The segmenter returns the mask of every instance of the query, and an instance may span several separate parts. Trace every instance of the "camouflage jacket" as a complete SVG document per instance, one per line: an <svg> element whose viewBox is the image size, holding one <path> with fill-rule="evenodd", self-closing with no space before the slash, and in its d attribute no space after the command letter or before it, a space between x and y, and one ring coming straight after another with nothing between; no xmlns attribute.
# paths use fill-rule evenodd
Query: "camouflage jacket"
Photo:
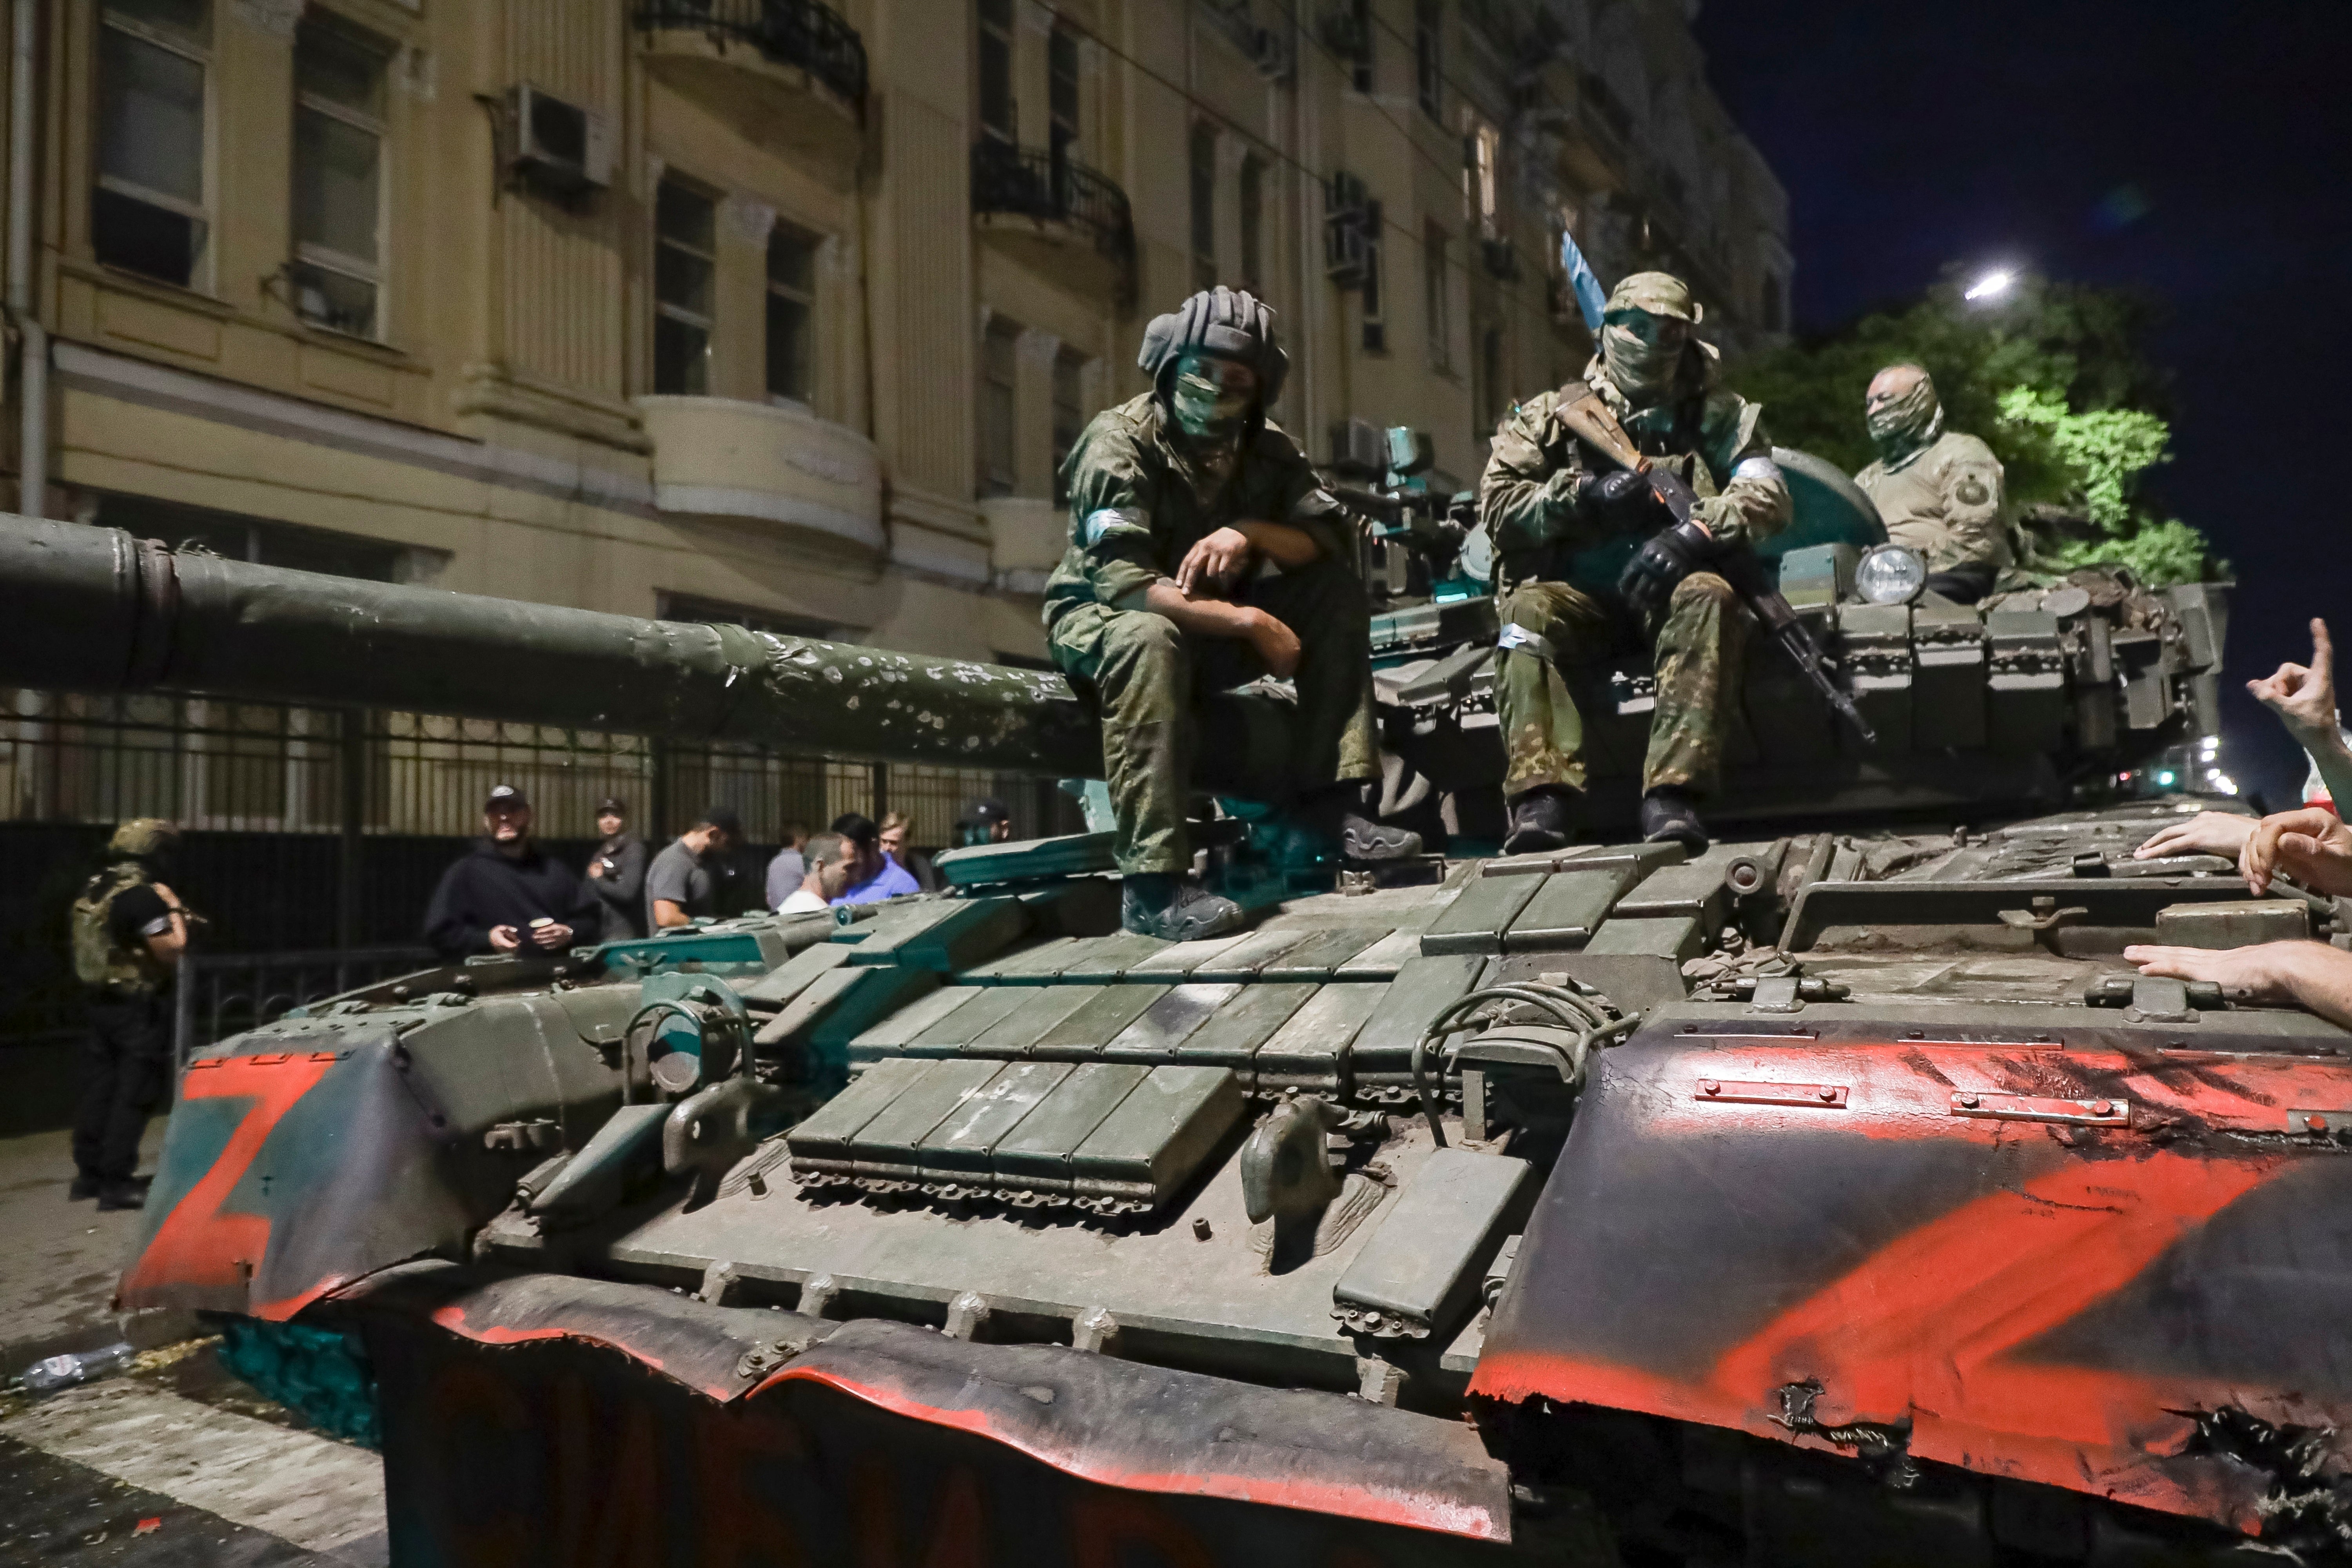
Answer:
<svg viewBox="0 0 2352 1568"><path fill-rule="evenodd" d="M110 927L113 902L123 891L154 881L146 868L135 860L117 862L91 878L72 907L69 924L76 976L84 985L119 994L154 994L169 984L171 972L142 945L127 949L117 942Z"/></svg>
<svg viewBox="0 0 2352 1568"><path fill-rule="evenodd" d="M1892 467L1883 460L1872 463L1855 475L1855 482L1876 504L1892 541L1919 552L1932 573L1974 564L2009 565L2013 559L2005 505L2004 469L1985 442L1972 436L1949 430Z"/></svg>
<svg viewBox="0 0 2352 1568"><path fill-rule="evenodd" d="M1498 427L1479 487L1478 513L1496 549L1503 587L1531 579L1569 580L1591 588L1613 588L1617 570L1641 542L1589 516L1573 498L1580 476L1615 467L1570 433L1559 416L1560 393L1548 391L1517 406ZM1771 443L1761 424L1759 406L1717 384L1713 348L1699 343L1685 357L1675 396L1639 411L1606 376L1597 357L1585 372L1585 382L1600 394L1641 451L1675 469L1702 500L1696 515L1718 539L1753 542L1777 533L1791 518L1791 499L1770 457Z"/></svg>
<svg viewBox="0 0 2352 1568"><path fill-rule="evenodd" d="M1172 574L1193 543L1216 529L1244 520L1288 523L1313 535L1328 558L1351 561L1351 531L1344 510L1321 483L1296 443L1271 423L1246 437L1234 471L1203 500L1170 438L1167 410L1156 394L1147 394L1096 415L1072 450L1065 469L1069 500L1070 543L1045 587L1045 618L1049 628L1072 605L1092 602L1135 609L1151 583Z"/></svg>

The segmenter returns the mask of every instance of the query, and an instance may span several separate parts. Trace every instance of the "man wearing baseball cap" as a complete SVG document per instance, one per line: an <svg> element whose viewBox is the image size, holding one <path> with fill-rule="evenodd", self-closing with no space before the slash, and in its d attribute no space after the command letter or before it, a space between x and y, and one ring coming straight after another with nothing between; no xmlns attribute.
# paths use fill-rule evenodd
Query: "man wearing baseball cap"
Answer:
<svg viewBox="0 0 2352 1568"><path fill-rule="evenodd" d="M619 797L606 797L598 805L597 826L601 839L586 868L589 889L599 901L604 939L610 941L645 936L643 890L649 854L640 837L627 831L625 804Z"/></svg>
<svg viewBox="0 0 2352 1568"><path fill-rule="evenodd" d="M532 812L523 790L503 783L490 790L483 809L484 836L472 851L446 869L428 905L425 921L425 941L446 958L456 960L480 953L555 954L572 946L598 941L600 924L595 904L568 866L542 852L531 838Z"/></svg>
<svg viewBox="0 0 2352 1568"><path fill-rule="evenodd" d="M1416 856L1420 839L1364 816L1360 785L1381 775L1372 708L1367 593L1354 568L1356 531L1295 443L1266 417L1287 372L1269 310L1251 295L1218 287L1150 321L1139 361L1153 389L1092 419L1067 460L1070 542L1046 586L1044 612L1052 659L1098 703L1126 930L1176 940L1211 936L1240 925L1240 907L1192 884L1186 812L1200 739L1195 697L1269 676L1291 681L1297 698L1279 807L1308 852L1362 861Z"/></svg>
<svg viewBox="0 0 2352 1568"><path fill-rule="evenodd" d="M1479 491L1479 514L1495 543L1501 617L1494 686L1507 755L1507 854L1555 849L1570 842L1586 779L1582 721L1561 672L1635 647L1654 649L1656 693L1643 781L1640 826L1645 839L1683 841L1696 854L1708 840L1696 807L1716 784L1738 696L1744 616L1727 582L1707 566L1725 548L1764 540L1788 524L1792 504L1755 405L1717 384L1717 351L1695 335L1704 311L1681 279L1646 271L1622 279L1604 306L1598 353L1579 381L1519 404L1497 428ZM1689 523L1679 523L1643 479L1580 437L1562 416L1595 397L1643 458L1678 475L1700 499Z"/></svg>

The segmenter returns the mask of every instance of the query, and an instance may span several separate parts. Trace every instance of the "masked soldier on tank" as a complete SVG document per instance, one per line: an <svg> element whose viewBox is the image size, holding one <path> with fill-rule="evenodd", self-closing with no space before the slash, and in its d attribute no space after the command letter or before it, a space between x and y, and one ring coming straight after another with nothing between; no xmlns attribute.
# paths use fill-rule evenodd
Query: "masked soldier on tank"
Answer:
<svg viewBox="0 0 2352 1568"><path fill-rule="evenodd" d="M1866 426L1881 457L1855 475L1855 483L1875 502L1891 541L1917 552L1927 566L1927 587L1958 603L1975 604L1990 592L2001 570L2011 563L2002 467L1983 441L1970 435L1943 429L1944 412L1929 373L1918 364L1900 363L1883 368L1867 388L1864 409Z"/></svg>
<svg viewBox="0 0 2352 1568"><path fill-rule="evenodd" d="M1418 855L1420 839L1362 816L1360 784L1380 775L1370 673L1367 595L1353 567L1351 525L1294 442L1265 418L1287 370L1268 309L1250 295L1217 287L1149 323L1139 361L1153 389L1092 419L1066 461L1071 540L1045 590L1045 620L1055 665L1094 691L1101 713L1105 769L1114 809L1126 930L1178 940L1217 934L1240 923L1240 908L1188 882L1187 799L1200 738L1197 696L1270 674L1293 679L1298 698L1282 800L1290 822L1318 850L1361 861Z"/></svg>
<svg viewBox="0 0 2352 1568"><path fill-rule="evenodd" d="M87 991L89 1032L80 1064L80 1103L71 1144L78 1172L69 1192L74 1198L96 1197L100 1209L137 1208L144 1194L134 1177L145 1121L168 1095L172 1071L170 1020L165 997L187 936L187 915L162 877L178 843L177 830L168 822L142 817L123 822L110 838L103 868L89 880L71 909L70 928L75 973Z"/></svg>
<svg viewBox="0 0 2352 1568"><path fill-rule="evenodd" d="M1553 849L1570 843L1586 776L1581 718L1561 673L1633 646L1654 648L1656 697L1643 774L1641 826L1644 838L1706 845L1696 805L1715 788L1738 690L1744 615L1728 583L1706 567L1725 548L1762 540L1787 525L1792 505L1754 405L1717 384L1717 353L1693 334L1703 311L1681 279L1651 271L1624 278L1607 300L1598 354L1579 382L1520 404L1498 428L1479 489L1479 514L1495 543L1501 601L1496 689L1507 759L1505 794L1510 806L1509 854ZM1576 434L1565 417L1590 392L1653 466L1672 468L1700 499L1690 524L1678 524L1648 484Z"/></svg>

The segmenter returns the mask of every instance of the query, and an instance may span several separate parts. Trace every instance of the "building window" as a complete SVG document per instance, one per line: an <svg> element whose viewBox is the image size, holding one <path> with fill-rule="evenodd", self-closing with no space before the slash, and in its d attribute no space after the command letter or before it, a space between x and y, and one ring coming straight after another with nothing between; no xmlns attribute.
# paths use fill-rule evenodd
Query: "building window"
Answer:
<svg viewBox="0 0 2352 1568"><path fill-rule="evenodd" d="M1415 56L1418 100L1423 112L1433 121L1443 121L1443 75L1441 44L1442 13L1439 0L1415 0Z"/></svg>
<svg viewBox="0 0 2352 1568"><path fill-rule="evenodd" d="M1374 204L1365 234L1360 287L1362 305L1362 345L1367 352L1386 353L1384 313L1384 240L1377 204Z"/></svg>
<svg viewBox="0 0 2352 1568"><path fill-rule="evenodd" d="M1474 119L1466 143L1465 195L1470 215L1476 221L1480 237L1490 240L1500 237L1498 191L1499 132L1496 126Z"/></svg>
<svg viewBox="0 0 2352 1568"><path fill-rule="evenodd" d="M1065 471L1068 458L1084 429L1086 420L1083 395L1084 357L1066 348L1057 354L1053 369L1053 396L1054 493L1056 505L1066 505L1069 496Z"/></svg>
<svg viewBox="0 0 2352 1568"><path fill-rule="evenodd" d="M1217 281L1214 204L1217 133L1207 122L1195 122L1190 140L1190 226L1195 289L1212 288Z"/></svg>
<svg viewBox="0 0 2352 1568"><path fill-rule="evenodd" d="M1426 323L1428 328L1430 362L1433 369L1445 372L1450 366L1450 288L1448 257L1449 237L1443 228L1433 224L1425 226L1423 267Z"/></svg>
<svg viewBox="0 0 2352 1568"><path fill-rule="evenodd" d="M1059 26L1051 32L1048 44L1049 104L1053 146L1058 150L1076 145L1080 136L1079 48L1076 35Z"/></svg>
<svg viewBox="0 0 2352 1568"><path fill-rule="evenodd" d="M264 521L148 497L110 494L99 497L96 520L100 525L180 543L191 541L229 560L379 582L402 580L404 547L372 539L293 524Z"/></svg>
<svg viewBox="0 0 2352 1568"><path fill-rule="evenodd" d="M91 237L99 261L183 287L199 287L205 267L210 227L205 183L205 133L210 17L209 0L115 0L101 12L99 44L97 174L91 209Z"/></svg>
<svg viewBox="0 0 2352 1568"><path fill-rule="evenodd" d="M772 398L811 402L816 237L779 221L771 230L767 252L766 338L766 389Z"/></svg>
<svg viewBox="0 0 2352 1568"><path fill-rule="evenodd" d="M1002 318L992 318L985 332L981 358L980 411L981 427L977 489L982 497L1013 494L1017 482L1015 414L1016 410L1017 342L1022 328Z"/></svg>
<svg viewBox="0 0 2352 1568"><path fill-rule="evenodd" d="M1013 92L1014 33L1013 0L980 0L977 57L980 121L984 136L1007 143L1017 142L1017 106Z"/></svg>
<svg viewBox="0 0 2352 1568"><path fill-rule="evenodd" d="M1490 433L1499 425L1503 413L1504 358L1504 338L1501 327L1487 325L1480 331L1477 367L1478 385L1475 391L1475 401L1482 427Z"/></svg>
<svg viewBox="0 0 2352 1568"><path fill-rule="evenodd" d="M1244 159L1240 173L1240 208L1239 218L1240 269L1244 287L1255 292L1262 290L1264 276L1263 235L1263 200L1265 161L1254 153Z"/></svg>
<svg viewBox="0 0 2352 1568"><path fill-rule="evenodd" d="M302 25L297 43L293 213L296 247L293 281L296 308L305 319L329 329L371 338L379 334L382 278L383 96L387 51L331 25L312 20Z"/></svg>
<svg viewBox="0 0 2352 1568"><path fill-rule="evenodd" d="M1368 94L1373 91L1375 80L1374 56L1374 26L1370 0L1349 0L1350 34L1354 46L1352 67L1352 87L1357 92Z"/></svg>
<svg viewBox="0 0 2352 1568"><path fill-rule="evenodd" d="M657 189L655 290L654 391L658 394L701 395L708 392L709 346L713 325L715 253L715 200L673 180L663 180Z"/></svg>

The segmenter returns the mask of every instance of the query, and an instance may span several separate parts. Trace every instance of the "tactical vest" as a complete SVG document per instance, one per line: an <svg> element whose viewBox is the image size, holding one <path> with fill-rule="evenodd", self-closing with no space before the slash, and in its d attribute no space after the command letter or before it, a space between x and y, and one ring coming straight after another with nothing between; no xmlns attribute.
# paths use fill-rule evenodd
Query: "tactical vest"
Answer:
<svg viewBox="0 0 2352 1568"><path fill-rule="evenodd" d="M132 950L117 945L109 924L112 903L122 892L152 880L145 867L132 860L108 867L91 879L71 908L71 929L74 965L77 977L87 986L119 994L154 994L168 983L169 972L142 943Z"/></svg>

